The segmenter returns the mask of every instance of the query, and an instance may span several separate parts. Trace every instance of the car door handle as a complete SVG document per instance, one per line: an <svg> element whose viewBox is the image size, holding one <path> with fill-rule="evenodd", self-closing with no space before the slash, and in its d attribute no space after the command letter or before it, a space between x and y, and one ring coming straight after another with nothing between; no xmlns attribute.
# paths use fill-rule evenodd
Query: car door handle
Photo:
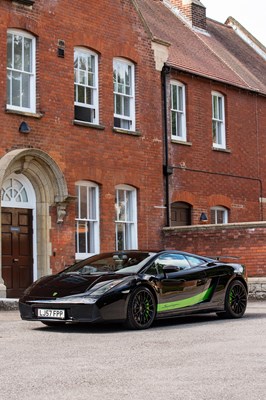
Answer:
<svg viewBox="0 0 266 400"><path fill-rule="evenodd" d="M201 279L197 281L199 285L200 284L205 284L206 283L208 279L206 278L202 278L204 279Z"/></svg>

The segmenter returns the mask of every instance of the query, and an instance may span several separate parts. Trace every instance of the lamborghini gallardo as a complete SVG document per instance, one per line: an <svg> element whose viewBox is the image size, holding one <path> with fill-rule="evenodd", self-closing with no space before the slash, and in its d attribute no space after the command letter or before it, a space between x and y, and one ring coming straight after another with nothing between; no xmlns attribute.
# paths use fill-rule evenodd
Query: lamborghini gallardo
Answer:
<svg viewBox="0 0 266 400"><path fill-rule="evenodd" d="M150 327L156 319L171 318L198 313L216 313L219 318L239 318L243 316L247 307L248 290L245 267L237 263L223 262L221 258L210 258L173 250L162 251L121 251L99 254L78 262L56 274L42 277L32 284L25 292L19 301L20 317L25 320L39 321L48 326L54 326L72 323L94 323L104 321L118 321L123 322L131 329L145 329Z"/></svg>

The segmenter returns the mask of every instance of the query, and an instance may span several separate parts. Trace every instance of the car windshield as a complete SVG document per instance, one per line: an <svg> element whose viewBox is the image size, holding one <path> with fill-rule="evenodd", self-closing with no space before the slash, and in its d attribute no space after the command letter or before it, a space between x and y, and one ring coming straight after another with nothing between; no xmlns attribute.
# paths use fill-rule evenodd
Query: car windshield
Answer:
<svg viewBox="0 0 266 400"><path fill-rule="evenodd" d="M93 256L74 264L61 272L64 273L92 274L102 273L137 273L145 266L149 259L153 257L156 253L148 252L142 252L132 251L128 252L118 252L106 253Z"/></svg>

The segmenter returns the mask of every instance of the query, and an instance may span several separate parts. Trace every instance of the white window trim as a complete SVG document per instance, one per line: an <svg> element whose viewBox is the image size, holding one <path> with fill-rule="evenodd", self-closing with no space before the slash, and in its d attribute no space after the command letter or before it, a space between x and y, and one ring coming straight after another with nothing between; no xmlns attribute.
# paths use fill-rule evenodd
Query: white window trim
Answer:
<svg viewBox="0 0 266 400"><path fill-rule="evenodd" d="M126 224L132 224L131 241L129 248L123 250L136 249L138 249L138 239L137 218L137 192L136 188L133 187L128 185L120 184L122 185L117 185L115 188L116 192L119 191L130 191L132 195L132 202L133 206L132 211L132 220L130 221L121 221L117 218L118 212L117 208L117 204L115 204L115 212L116 210L115 221L116 226L115 229L115 236L116 242L115 240L116 251L117 249L117 224L123 223Z"/></svg>
<svg viewBox="0 0 266 400"><path fill-rule="evenodd" d="M185 142L187 141L186 120L186 88L184 84L178 81L172 80L170 82L170 90L171 100L170 98L171 104L171 136L173 140L183 141ZM172 94L172 87L175 86L182 88L182 92L183 110L181 110L173 109ZM181 131L181 136L177 135L172 132L172 114L173 112L178 113L181 117L181 127L182 133Z"/></svg>
<svg viewBox="0 0 266 400"><path fill-rule="evenodd" d="M225 100L224 96L220 93L215 91L212 91L212 125L214 121L221 125L221 143L217 143L213 141L213 147L219 149L226 149L226 141L225 122ZM216 97L217 97L221 99L222 101L222 109L223 119L220 119L214 118L213 102L213 98Z"/></svg>
<svg viewBox="0 0 266 400"><path fill-rule="evenodd" d="M113 89L114 95L118 95L130 98L130 116L128 117L122 114L116 114L114 108L114 118L122 119L125 120L130 121L131 125L129 129L114 126L114 129L115 128L127 131L129 130L131 131L135 131L136 127L135 118L135 65L131 62L125 59L121 58L114 58L113 63L113 71L116 62L123 64L127 64L126 65L131 67L131 94L129 95L124 94L117 92ZM115 102L114 105L115 107Z"/></svg>
<svg viewBox="0 0 266 400"><path fill-rule="evenodd" d="M96 189L96 201L95 206L96 218L91 222L94 222L94 240L95 250L94 252L80 253L76 252L75 255L75 259L77 260L81 260L98 253L100 252L100 229L99 224L100 226L99 219L99 185L93 182L89 181L79 181L75 183L76 188L77 187L83 186L88 188L93 187ZM86 219L78 218L75 215L75 221L85 221L83 222L91 221L90 219ZM75 235L77 235L77 231L75 227ZM77 201L79 201L79 198L77 198ZM88 207L88 202L87 205Z"/></svg>
<svg viewBox="0 0 266 400"><path fill-rule="evenodd" d="M227 208L220 206L213 206L215 207L211 207L211 211L215 211L215 224L219 223L217 221L217 211L223 211L223 222L221 223L226 224L228 223L228 214L229 216L228 210Z"/></svg>
<svg viewBox="0 0 266 400"><path fill-rule="evenodd" d="M28 74L30 74L30 106L29 108L25 107L16 106L8 104L6 104L6 108L9 110L24 112L36 113L36 38L32 35L22 30L12 29L7 29L7 34L19 35L24 37L29 38L32 40L32 72ZM8 70L15 71L13 68L6 68L7 72ZM21 72L23 71L19 71L17 72ZM12 98L12 93L11 96Z"/></svg>
<svg viewBox="0 0 266 400"><path fill-rule="evenodd" d="M75 47L74 52L74 58L75 60L75 55L76 53L85 55L86 56L91 55L95 57L95 76L94 74L95 80L95 85L96 86L92 87L88 85L84 85L84 86L89 87L93 89L93 105L88 104L75 101L74 100L74 105L77 106L90 109L94 109L95 110L95 114L92 122L88 121L83 121L82 119L81 122L85 122L89 124L99 124L99 86L98 65L98 54L88 49L81 47ZM74 87L75 85L75 80L74 82Z"/></svg>

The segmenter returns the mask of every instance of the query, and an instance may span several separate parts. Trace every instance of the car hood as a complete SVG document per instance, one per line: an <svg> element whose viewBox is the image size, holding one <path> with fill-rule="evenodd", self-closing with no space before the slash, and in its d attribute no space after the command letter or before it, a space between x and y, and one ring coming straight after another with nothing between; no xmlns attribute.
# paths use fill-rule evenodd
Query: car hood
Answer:
<svg viewBox="0 0 266 400"><path fill-rule="evenodd" d="M30 286L26 291L24 295L21 300L40 299L53 299L77 294L82 293L93 287L95 284L106 281L122 279L131 275L129 274L103 273L88 275L83 275L73 272L71 273L62 273L55 275L48 276L41 278Z"/></svg>

